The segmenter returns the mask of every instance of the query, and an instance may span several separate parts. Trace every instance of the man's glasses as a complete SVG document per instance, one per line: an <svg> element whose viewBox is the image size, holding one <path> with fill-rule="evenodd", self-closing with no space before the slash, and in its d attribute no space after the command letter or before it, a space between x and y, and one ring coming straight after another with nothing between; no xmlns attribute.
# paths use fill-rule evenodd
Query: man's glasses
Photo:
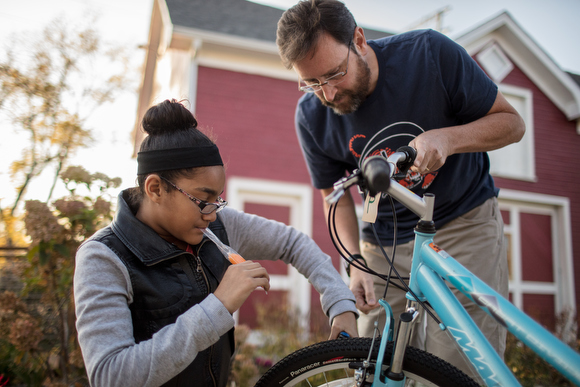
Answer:
<svg viewBox="0 0 580 387"><path fill-rule="evenodd" d="M321 90L324 85L335 86L341 83L345 80L344 78L347 73L348 69L350 52L351 52L351 46L352 42L350 42L348 46L348 52L346 60L346 66L345 70L337 73L327 78L324 82L311 84L305 81L299 79L299 90L308 93L313 93Z"/></svg>
<svg viewBox="0 0 580 387"><path fill-rule="evenodd" d="M216 203L210 203L199 199L191 195L185 191L180 188L176 185L165 178L160 177L180 192L187 196L188 198L198 206L201 214L208 215L216 211L216 213L220 211L227 205L227 201L224 200L219 196Z"/></svg>

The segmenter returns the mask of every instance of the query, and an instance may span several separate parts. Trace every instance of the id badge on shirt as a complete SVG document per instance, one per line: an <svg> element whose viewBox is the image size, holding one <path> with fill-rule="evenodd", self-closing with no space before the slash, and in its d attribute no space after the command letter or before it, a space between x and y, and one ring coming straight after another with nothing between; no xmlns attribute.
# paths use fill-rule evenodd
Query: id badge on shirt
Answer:
<svg viewBox="0 0 580 387"><path fill-rule="evenodd" d="M367 195L364 202L362 221L370 223L375 223L378 213L378 209L379 201L382 193L379 193L375 196Z"/></svg>

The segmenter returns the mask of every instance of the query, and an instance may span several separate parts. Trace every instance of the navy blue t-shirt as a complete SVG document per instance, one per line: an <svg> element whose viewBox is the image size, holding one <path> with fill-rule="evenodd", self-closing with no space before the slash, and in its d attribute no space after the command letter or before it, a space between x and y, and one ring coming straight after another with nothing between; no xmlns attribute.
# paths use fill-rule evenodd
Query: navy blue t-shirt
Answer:
<svg viewBox="0 0 580 387"><path fill-rule="evenodd" d="M323 105L314 94L305 94L299 101L295 116L297 133L314 187L320 189L332 187L333 183L358 167L363 148L367 156L383 151L390 154L424 131L469 123L482 117L491 109L497 94L497 87L463 48L445 36L431 29L405 33L368 42L376 54L379 67L379 78L374 92L352 114L338 115ZM483 203L498 192L489 173L489 159L486 153L465 153L450 156L441 170L425 175L412 173L401 183L422 197L427 192L435 194L434 224L439 227ZM389 200L382 199L380 205L376 226L382 245L393 245L393 221ZM418 216L396 202L398 230L397 242L402 243L411 240ZM367 223L363 228L363 240L377 243Z"/></svg>

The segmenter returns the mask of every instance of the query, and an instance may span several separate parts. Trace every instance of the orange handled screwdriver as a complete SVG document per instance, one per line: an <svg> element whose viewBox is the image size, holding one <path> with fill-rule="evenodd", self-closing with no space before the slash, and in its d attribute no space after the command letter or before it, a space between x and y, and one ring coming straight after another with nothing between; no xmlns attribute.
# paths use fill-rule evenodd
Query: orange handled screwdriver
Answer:
<svg viewBox="0 0 580 387"><path fill-rule="evenodd" d="M203 233L211 240L215 243L224 256L230 263L235 264L240 263L246 260L232 248L230 246L226 245L220 240L215 235L209 228L205 228L207 229L202 229Z"/></svg>
<svg viewBox="0 0 580 387"><path fill-rule="evenodd" d="M245 262L245 259L232 248L229 246L224 244L210 229L206 228L207 229L202 229L203 233L211 240L215 243L224 256L231 264L235 264ZM264 288L266 294L268 294L267 290Z"/></svg>

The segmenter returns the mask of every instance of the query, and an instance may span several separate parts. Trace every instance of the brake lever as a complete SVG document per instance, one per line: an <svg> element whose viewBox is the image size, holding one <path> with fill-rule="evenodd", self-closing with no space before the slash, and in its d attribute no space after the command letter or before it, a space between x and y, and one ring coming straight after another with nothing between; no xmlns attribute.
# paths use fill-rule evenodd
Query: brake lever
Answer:
<svg viewBox="0 0 580 387"><path fill-rule="evenodd" d="M327 196L325 198L326 203L330 205L337 203L339 199L343 196L346 190L352 186L360 182L360 172L357 168L351 175L342 178L334 183L334 191Z"/></svg>

